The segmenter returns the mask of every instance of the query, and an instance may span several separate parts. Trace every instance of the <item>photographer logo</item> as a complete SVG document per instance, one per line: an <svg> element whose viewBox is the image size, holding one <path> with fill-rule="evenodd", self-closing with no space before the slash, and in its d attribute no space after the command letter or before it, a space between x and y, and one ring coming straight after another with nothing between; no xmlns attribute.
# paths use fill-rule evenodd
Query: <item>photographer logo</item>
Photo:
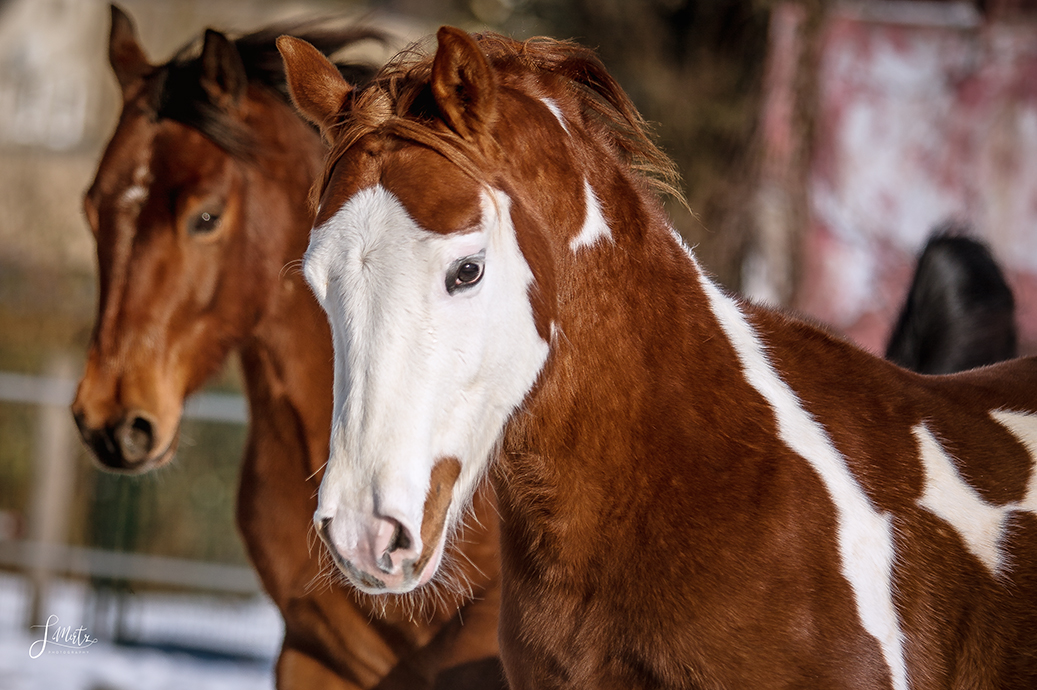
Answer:
<svg viewBox="0 0 1037 690"><path fill-rule="evenodd" d="M87 654L87 648L98 642L98 639L90 636L85 627L74 628L70 625L66 626L60 626L58 616L50 614L45 625L36 625L30 626L35 629L41 628L43 632L42 639L37 640L30 645L29 652L30 658L37 659L45 653L52 654Z"/></svg>

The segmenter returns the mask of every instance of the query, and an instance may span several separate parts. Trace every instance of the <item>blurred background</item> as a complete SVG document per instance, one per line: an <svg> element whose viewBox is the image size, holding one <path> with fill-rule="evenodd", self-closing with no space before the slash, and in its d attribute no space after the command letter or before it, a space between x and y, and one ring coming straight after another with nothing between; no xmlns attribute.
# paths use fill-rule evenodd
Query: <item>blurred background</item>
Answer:
<svg viewBox="0 0 1037 690"><path fill-rule="evenodd" d="M1037 0L914 1L730 0L388 0L384 2L225 0L123 0L152 62L162 62L207 26L240 33L280 20L317 15L353 15L394 32L402 46L447 22L470 30L493 29L521 38L539 34L576 39L595 48L648 120L681 171L692 215L671 201L674 224L722 285L759 301L794 308L880 354L908 287L916 255L933 228L951 223L988 243L1015 291L1021 350L1037 350ZM260 592L233 525L233 503L247 415L234 365L190 402L176 462L144 477L118 477L95 471L77 437L68 409L94 319L96 294L93 240L81 211L81 200L118 113L119 93L107 62L108 4L98 0L0 0L0 688L29 688L272 687L269 670L280 639L279 617ZM28 649L51 613L101 640L81 656L32 659Z"/></svg>

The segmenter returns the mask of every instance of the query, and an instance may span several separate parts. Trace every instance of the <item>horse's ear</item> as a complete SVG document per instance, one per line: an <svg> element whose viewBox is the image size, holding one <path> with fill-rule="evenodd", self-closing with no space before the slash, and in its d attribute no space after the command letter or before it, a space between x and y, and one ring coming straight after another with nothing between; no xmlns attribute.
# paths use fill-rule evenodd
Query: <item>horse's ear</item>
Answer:
<svg viewBox="0 0 1037 690"><path fill-rule="evenodd" d="M469 139L488 133L496 117L497 82L492 69L476 42L469 34L457 28L444 26L437 31L438 48L434 58L431 80L431 87L435 100L446 123L462 137Z"/></svg>
<svg viewBox="0 0 1037 690"><path fill-rule="evenodd" d="M338 69L326 56L305 40L286 35L277 38L277 46L284 62L288 88L294 103L302 115L321 128L322 132L327 136L326 125L343 110L347 97L354 88L341 74Z"/></svg>
<svg viewBox="0 0 1037 690"><path fill-rule="evenodd" d="M247 88L248 78L239 52L232 42L223 34L212 29L206 29L200 61L202 70L200 84L219 107L228 110L238 105Z"/></svg>
<svg viewBox="0 0 1037 690"><path fill-rule="evenodd" d="M109 46L109 60L117 79L124 94L137 81L153 69L139 43L133 21L121 8L113 4L110 8L111 12L111 26Z"/></svg>

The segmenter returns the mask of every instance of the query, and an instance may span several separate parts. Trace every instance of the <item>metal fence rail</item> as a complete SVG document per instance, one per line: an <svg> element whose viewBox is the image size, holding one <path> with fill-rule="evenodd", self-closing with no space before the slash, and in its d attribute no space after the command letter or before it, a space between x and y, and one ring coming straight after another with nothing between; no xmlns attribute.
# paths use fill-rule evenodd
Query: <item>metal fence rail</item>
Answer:
<svg viewBox="0 0 1037 690"><path fill-rule="evenodd" d="M29 541L0 541L0 567L24 571L43 569L52 575L108 578L236 594L256 594L262 591L258 580L252 568L184 559Z"/></svg>
<svg viewBox="0 0 1037 690"><path fill-rule="evenodd" d="M69 379L0 371L0 401L27 404L55 406L66 406L71 404L75 394L76 382ZM245 424L248 420L247 404L241 395L203 392L192 396L186 401L183 414L184 418L204 421Z"/></svg>

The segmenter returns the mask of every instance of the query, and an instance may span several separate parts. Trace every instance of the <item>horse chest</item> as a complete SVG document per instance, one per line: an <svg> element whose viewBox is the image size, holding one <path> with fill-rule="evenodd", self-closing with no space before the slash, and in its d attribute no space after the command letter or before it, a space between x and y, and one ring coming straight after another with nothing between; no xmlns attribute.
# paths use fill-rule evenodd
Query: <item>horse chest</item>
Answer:
<svg viewBox="0 0 1037 690"><path fill-rule="evenodd" d="M711 531L676 518L673 511L658 509L649 517L632 514L625 534L610 533L591 555L583 551L578 559L555 535L541 533L521 551L513 547L529 534L512 522L504 534L505 608L502 612L502 641L513 646L534 679L526 687L663 687L670 688L755 687L887 687L880 648L857 621L852 592L839 572L834 518L824 500L801 503L800 523L789 529L773 514L754 513L760 523L716 513L716 503L704 508L698 517L708 514L726 526ZM796 491L787 494L790 511L801 494ZM787 486L805 479L800 475L787 478ZM824 490L815 479L809 489L814 493Z"/></svg>

